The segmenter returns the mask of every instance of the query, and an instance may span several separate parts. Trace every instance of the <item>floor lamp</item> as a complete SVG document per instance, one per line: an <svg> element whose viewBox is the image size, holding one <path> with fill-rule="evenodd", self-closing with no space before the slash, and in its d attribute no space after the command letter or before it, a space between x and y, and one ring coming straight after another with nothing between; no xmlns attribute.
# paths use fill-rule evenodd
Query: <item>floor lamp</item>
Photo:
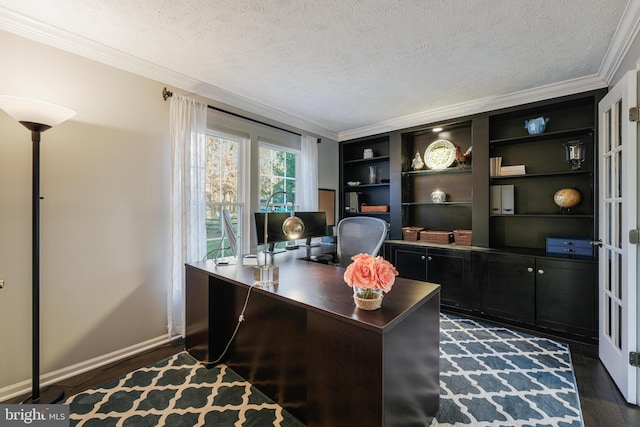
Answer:
<svg viewBox="0 0 640 427"><path fill-rule="evenodd" d="M42 132L73 117L77 113L64 107L40 101L24 98L9 96L0 96L0 108L28 129L31 133L33 148L32 165L32 395L22 403L53 403L62 399L64 393L62 389L51 388L40 390L40 368L39 364L40 342L40 296L39 263L39 247L40 185L39 181L40 167L40 136Z"/></svg>

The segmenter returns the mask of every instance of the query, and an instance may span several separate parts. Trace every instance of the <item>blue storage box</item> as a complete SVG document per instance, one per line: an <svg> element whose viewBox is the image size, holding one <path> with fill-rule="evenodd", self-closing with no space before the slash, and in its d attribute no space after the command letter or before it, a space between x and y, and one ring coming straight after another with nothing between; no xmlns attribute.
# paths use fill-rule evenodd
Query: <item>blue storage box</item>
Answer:
<svg viewBox="0 0 640 427"><path fill-rule="evenodd" d="M551 237L547 237L546 242L546 251L550 254L558 254L573 255L594 257L594 248L591 244L591 239L585 238L573 238Z"/></svg>

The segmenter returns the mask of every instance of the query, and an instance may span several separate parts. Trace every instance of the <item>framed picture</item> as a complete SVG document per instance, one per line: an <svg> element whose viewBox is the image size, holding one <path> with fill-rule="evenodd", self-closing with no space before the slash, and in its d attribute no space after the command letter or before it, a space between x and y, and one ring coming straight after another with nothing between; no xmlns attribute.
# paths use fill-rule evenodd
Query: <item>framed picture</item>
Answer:
<svg viewBox="0 0 640 427"><path fill-rule="evenodd" d="M326 217L328 227L329 226L335 225L335 200L336 190L328 189L319 189L318 204L318 210L326 212Z"/></svg>

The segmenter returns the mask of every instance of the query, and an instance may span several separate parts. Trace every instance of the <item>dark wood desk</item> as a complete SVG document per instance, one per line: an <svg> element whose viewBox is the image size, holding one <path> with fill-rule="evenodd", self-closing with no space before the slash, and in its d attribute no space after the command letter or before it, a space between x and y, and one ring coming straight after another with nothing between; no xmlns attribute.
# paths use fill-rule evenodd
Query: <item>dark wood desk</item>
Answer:
<svg viewBox="0 0 640 427"><path fill-rule="evenodd" d="M280 284L272 289L252 288L243 324L222 361L283 407L309 426L423 426L429 424L439 406L439 285L398 278L391 292L385 295L381 310L361 311L354 306L351 289L343 281L344 268L302 260L322 248L303 249L273 255L280 268ZM238 265L217 266L208 261L186 265L186 349L199 361L212 361L220 356L234 330L249 288L253 282L253 267Z"/></svg>

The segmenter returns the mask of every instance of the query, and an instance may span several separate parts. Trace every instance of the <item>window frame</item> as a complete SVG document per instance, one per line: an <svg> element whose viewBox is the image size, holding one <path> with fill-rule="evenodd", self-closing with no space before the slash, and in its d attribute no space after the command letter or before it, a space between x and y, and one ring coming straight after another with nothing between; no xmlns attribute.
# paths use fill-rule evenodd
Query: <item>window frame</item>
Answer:
<svg viewBox="0 0 640 427"><path fill-rule="evenodd" d="M290 194L293 199L293 205L295 210L298 210L299 206L295 196L298 190L298 186L300 174L301 152L301 148L294 148L276 143L277 142L269 141L263 138L258 138L258 171L260 170L259 163L259 154L260 148L265 148L277 151L288 153L295 155L295 174L294 181L295 179L294 194ZM258 179L258 189L256 197L257 201L257 205L260 212L264 212L266 209L266 201L263 203L260 199L260 195L261 191L260 186L260 173L258 172L257 181ZM291 210L287 207L291 205L291 203L289 199L285 197L284 203L271 203L269 207L276 206L284 206L287 211Z"/></svg>

